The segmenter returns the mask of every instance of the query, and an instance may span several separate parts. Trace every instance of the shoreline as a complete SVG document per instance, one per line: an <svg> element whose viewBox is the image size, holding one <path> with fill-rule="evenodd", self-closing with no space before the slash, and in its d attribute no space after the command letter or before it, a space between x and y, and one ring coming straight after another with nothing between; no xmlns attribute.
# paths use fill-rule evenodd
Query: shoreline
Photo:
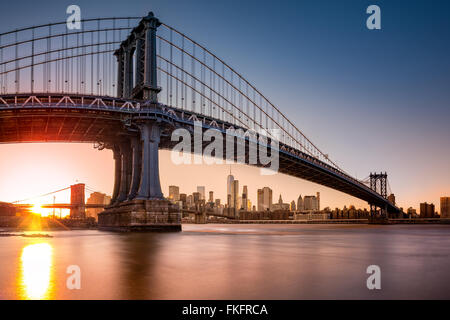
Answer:
<svg viewBox="0 0 450 320"><path fill-rule="evenodd" d="M342 225L401 225L445 225L450 224L450 219L446 218L431 218L427 219L393 219L377 221L369 221L369 219L343 219L311 220L245 220L223 221L211 221L201 224L221 224L232 225L253 224L268 225L287 224L310 225L319 224ZM13 232L36 232L59 231L93 230L101 230L97 227L90 226L85 228L81 227L67 228L53 228L49 227L38 229L19 228L8 226L0 226L0 237L6 237L5 234ZM192 222L182 222L182 225L194 225L199 224ZM20 235L19 236L27 237L27 235Z"/></svg>

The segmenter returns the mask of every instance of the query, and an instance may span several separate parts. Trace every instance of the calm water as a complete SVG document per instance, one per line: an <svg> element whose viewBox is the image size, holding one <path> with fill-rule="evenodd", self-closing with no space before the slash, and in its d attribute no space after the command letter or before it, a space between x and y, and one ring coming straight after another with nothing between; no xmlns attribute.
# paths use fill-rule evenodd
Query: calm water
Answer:
<svg viewBox="0 0 450 320"><path fill-rule="evenodd" d="M152 233L120 234L97 231L65 231L51 232L52 238L0 237L0 298L5 299L311 299L315 298L328 299L388 298L401 299L435 298L450 299L450 226L275 225L184 225L181 233ZM366 267L373 264L379 265L381 269L381 290L369 291L366 286ZM81 269L81 290L68 290L66 286L66 268L70 265L78 265Z"/></svg>

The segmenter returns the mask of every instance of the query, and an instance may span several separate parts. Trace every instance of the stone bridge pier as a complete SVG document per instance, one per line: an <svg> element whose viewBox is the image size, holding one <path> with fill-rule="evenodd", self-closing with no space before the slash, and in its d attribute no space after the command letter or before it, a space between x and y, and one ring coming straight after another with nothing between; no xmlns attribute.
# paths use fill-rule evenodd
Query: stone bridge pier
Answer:
<svg viewBox="0 0 450 320"><path fill-rule="evenodd" d="M99 228L104 230L127 231L181 231L181 213L177 207L164 198L161 189L159 174L158 150L161 131L160 124L151 120L136 122L137 132L133 134L124 134L114 143L110 147L113 151L115 163L115 182L111 205L99 214Z"/></svg>
<svg viewBox="0 0 450 320"><path fill-rule="evenodd" d="M99 227L103 229L123 231L146 231L150 230L161 231L181 231L181 213L177 207L164 198L161 189L159 174L158 151L161 135L161 124L153 119L137 116L123 132L118 133L117 139L106 144L113 150L115 165L115 182L111 205L103 212L99 214ZM157 84L156 51L156 30L161 24L151 11L132 31L128 37L114 53L118 61L117 97L137 99L153 105L157 105L160 89ZM137 56L133 64L133 55ZM145 115L145 107L142 110Z"/></svg>

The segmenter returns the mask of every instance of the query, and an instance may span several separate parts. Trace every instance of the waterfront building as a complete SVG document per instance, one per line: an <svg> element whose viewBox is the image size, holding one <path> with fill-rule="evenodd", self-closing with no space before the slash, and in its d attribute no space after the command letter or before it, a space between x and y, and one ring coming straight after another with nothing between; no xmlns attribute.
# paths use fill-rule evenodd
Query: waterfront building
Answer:
<svg viewBox="0 0 450 320"><path fill-rule="evenodd" d="M420 203L420 218L434 218L435 208L434 204L429 204L426 202L424 203Z"/></svg>
<svg viewBox="0 0 450 320"><path fill-rule="evenodd" d="M191 208L194 204L194 202L193 195L188 195L187 198L186 205L187 203L187 208Z"/></svg>
<svg viewBox="0 0 450 320"><path fill-rule="evenodd" d="M317 193L317 196L305 196L303 201L304 205L304 211L319 211L320 209L320 193Z"/></svg>
<svg viewBox="0 0 450 320"><path fill-rule="evenodd" d="M10 203L0 202L0 216L14 216L16 215L16 211L15 207L11 204Z"/></svg>
<svg viewBox="0 0 450 320"><path fill-rule="evenodd" d="M213 191L209 191L209 198L208 202L213 203L214 203L214 193Z"/></svg>
<svg viewBox="0 0 450 320"><path fill-rule="evenodd" d="M106 195L106 194L98 192L93 192L89 197L87 200L86 204L105 205L105 206L109 205L111 201L111 197ZM94 219L98 220L98 214L103 211L104 211L104 208L90 208L86 209L86 216L96 218Z"/></svg>
<svg viewBox="0 0 450 320"><path fill-rule="evenodd" d="M188 208L186 207L187 205L187 195L183 193L182 193L180 194L179 195L179 199L182 204L182 208L184 209Z"/></svg>
<svg viewBox="0 0 450 320"><path fill-rule="evenodd" d="M407 210L407 214L409 218L413 218L417 217L417 213L416 209L415 209L411 207L410 206Z"/></svg>
<svg viewBox="0 0 450 320"><path fill-rule="evenodd" d="M200 200L206 200L205 191L205 186L197 186L197 191L200 195Z"/></svg>
<svg viewBox="0 0 450 320"><path fill-rule="evenodd" d="M282 198L281 193L279 197L278 203L272 205L271 207L271 211L285 210L289 211L290 207L291 206L287 203L283 203L283 202Z"/></svg>
<svg viewBox="0 0 450 320"><path fill-rule="evenodd" d="M272 191L269 187L265 187L261 189L258 189L257 193L258 205L258 211L269 211L272 206Z"/></svg>
<svg viewBox="0 0 450 320"><path fill-rule="evenodd" d="M443 218L450 218L450 197L441 197L440 200L440 217Z"/></svg>
<svg viewBox="0 0 450 320"><path fill-rule="evenodd" d="M228 208L231 208L232 206L233 198L232 193L233 193L232 191L234 179L234 178L233 174L232 176L230 171L230 174L230 175L227 176L227 202Z"/></svg>
<svg viewBox="0 0 450 320"><path fill-rule="evenodd" d="M388 199L388 201L392 203L394 206L396 203L395 195L394 194L390 194L387 199Z"/></svg>
<svg viewBox="0 0 450 320"><path fill-rule="evenodd" d="M246 185L243 186L242 200L242 204L241 208L245 211L248 211L249 206L248 205L248 190Z"/></svg>
<svg viewBox="0 0 450 320"><path fill-rule="evenodd" d="M230 207L236 210L237 210L240 208L239 203L239 181L237 180L233 180L232 189L232 193L231 204L233 205Z"/></svg>
<svg viewBox="0 0 450 320"><path fill-rule="evenodd" d="M303 211L304 209L304 203L303 199L301 195L300 194L297 200L297 211Z"/></svg>
<svg viewBox="0 0 450 320"><path fill-rule="evenodd" d="M292 200L290 206L290 211L296 211L296 204L294 200Z"/></svg>
<svg viewBox="0 0 450 320"><path fill-rule="evenodd" d="M175 186L171 185L173 186L169 186L169 198L172 202L176 202L180 200L179 186Z"/></svg>

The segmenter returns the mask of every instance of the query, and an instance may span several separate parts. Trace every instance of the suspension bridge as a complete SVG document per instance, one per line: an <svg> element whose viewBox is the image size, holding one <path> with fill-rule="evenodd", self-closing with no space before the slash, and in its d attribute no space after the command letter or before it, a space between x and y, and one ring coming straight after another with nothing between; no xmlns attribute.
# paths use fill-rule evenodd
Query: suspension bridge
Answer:
<svg viewBox="0 0 450 320"><path fill-rule="evenodd" d="M238 72L208 49L181 32L160 21L151 12L146 16L83 19L79 30L69 30L64 22L51 23L0 33L0 143L45 142L90 142L100 150L107 148L113 150L115 165L115 181L111 204L99 217L99 226L110 229L180 229L179 212L163 197L159 180L158 149L173 149L177 142L172 141L171 134L177 127L193 132L196 124L200 123L203 131L212 129L224 136L229 128L254 132L256 137L236 135L233 144L245 147L244 163L248 160L254 140L259 150L279 153L279 172L320 184L351 195L368 202L373 215L385 216L400 210L387 199L387 173L371 174L367 181L355 179L334 162L297 128L294 123ZM229 160L242 161L234 152ZM262 162L251 164L264 167ZM195 147L193 153L203 152ZM279 142L274 149L273 141Z"/></svg>

